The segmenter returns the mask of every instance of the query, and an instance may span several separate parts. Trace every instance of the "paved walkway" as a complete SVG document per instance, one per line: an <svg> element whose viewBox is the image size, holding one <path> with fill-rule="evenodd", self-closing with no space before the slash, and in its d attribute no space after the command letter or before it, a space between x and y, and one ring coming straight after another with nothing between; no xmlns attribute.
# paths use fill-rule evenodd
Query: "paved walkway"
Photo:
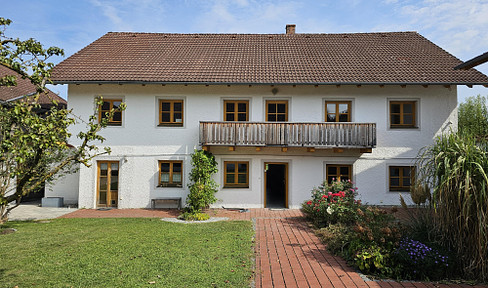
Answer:
<svg viewBox="0 0 488 288"><path fill-rule="evenodd" d="M71 213L77 210L76 208L66 208L40 207L40 202L39 201L35 202L31 202L23 203L11 211L9 215L9 221L17 221L36 220L51 219L59 217L66 214Z"/></svg>
<svg viewBox="0 0 488 288"><path fill-rule="evenodd" d="M409 282L375 281L364 279L340 258L331 255L327 252L325 247L314 234L303 217L300 210L284 210L252 209L248 212L231 211L219 209L209 211L211 216L220 217L227 217L238 220L255 220L256 238L256 273L255 284L256 288L281 287L405 287L474 287L466 285ZM116 209L105 211L86 209L82 209L60 217L60 218L141 217L175 217L180 213L175 210L123 209ZM486 286L474 286L478 287L488 287Z"/></svg>

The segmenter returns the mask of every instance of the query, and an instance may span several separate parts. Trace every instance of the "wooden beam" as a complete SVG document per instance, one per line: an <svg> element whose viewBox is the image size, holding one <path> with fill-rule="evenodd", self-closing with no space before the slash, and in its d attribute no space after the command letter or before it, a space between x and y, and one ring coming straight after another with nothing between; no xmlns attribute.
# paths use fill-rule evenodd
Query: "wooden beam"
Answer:
<svg viewBox="0 0 488 288"><path fill-rule="evenodd" d="M343 153L344 151L344 149L342 148L333 148L333 152L336 153Z"/></svg>
<svg viewBox="0 0 488 288"><path fill-rule="evenodd" d="M336 85L336 88L340 88L342 86L340 85Z"/></svg>
<svg viewBox="0 0 488 288"><path fill-rule="evenodd" d="M360 153L372 153L372 148L360 148Z"/></svg>
<svg viewBox="0 0 488 288"><path fill-rule="evenodd" d="M261 151L262 148L260 147L256 147L256 150L257 152Z"/></svg>
<svg viewBox="0 0 488 288"><path fill-rule="evenodd" d="M235 151L235 146L231 146L227 149L230 151Z"/></svg>
<svg viewBox="0 0 488 288"><path fill-rule="evenodd" d="M444 87L450 89L451 88L450 85L444 85Z"/></svg>
<svg viewBox="0 0 488 288"><path fill-rule="evenodd" d="M401 88L406 88L406 85L401 85L400 84Z"/></svg>
<svg viewBox="0 0 488 288"><path fill-rule="evenodd" d="M422 85L422 87L427 88L428 88L428 85Z"/></svg>
<svg viewBox="0 0 488 288"><path fill-rule="evenodd" d="M361 85L357 85L356 84L357 88L361 88Z"/></svg>
<svg viewBox="0 0 488 288"><path fill-rule="evenodd" d="M315 152L315 148L313 147L309 147L308 149L307 147L307 152Z"/></svg>
<svg viewBox="0 0 488 288"><path fill-rule="evenodd" d="M473 88L473 85L466 85L467 87L472 88Z"/></svg>
<svg viewBox="0 0 488 288"><path fill-rule="evenodd" d="M295 84L291 86L294 88L297 86Z"/></svg>
<svg viewBox="0 0 488 288"><path fill-rule="evenodd" d="M207 151L209 151L209 146L202 146L202 150Z"/></svg>
<svg viewBox="0 0 488 288"><path fill-rule="evenodd" d="M282 147L281 150L283 152L287 152L288 148L286 147Z"/></svg>
<svg viewBox="0 0 488 288"><path fill-rule="evenodd" d="M231 87L232 86L228 84L227 87Z"/></svg>
<svg viewBox="0 0 488 288"><path fill-rule="evenodd" d="M384 88L385 85L379 85L380 88Z"/></svg>
<svg viewBox="0 0 488 288"><path fill-rule="evenodd" d="M488 85L482 85L486 88L488 88Z"/></svg>
<svg viewBox="0 0 488 288"><path fill-rule="evenodd" d="M318 88L318 85L314 85L315 88Z"/></svg>

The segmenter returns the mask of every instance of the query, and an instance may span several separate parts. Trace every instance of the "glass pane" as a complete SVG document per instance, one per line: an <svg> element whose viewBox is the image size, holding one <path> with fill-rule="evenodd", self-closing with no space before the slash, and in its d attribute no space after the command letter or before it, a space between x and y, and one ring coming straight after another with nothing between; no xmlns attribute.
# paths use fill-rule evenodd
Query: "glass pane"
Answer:
<svg viewBox="0 0 488 288"><path fill-rule="evenodd" d="M391 113L400 113L400 106L402 105L398 104L391 104Z"/></svg>
<svg viewBox="0 0 488 288"><path fill-rule="evenodd" d="M122 116L121 114L123 113L119 112L115 112L113 115L113 116L112 120L118 122L122 121Z"/></svg>
<svg viewBox="0 0 488 288"><path fill-rule="evenodd" d="M402 124L413 124L413 115L404 115L403 120L404 118L404 123Z"/></svg>
<svg viewBox="0 0 488 288"><path fill-rule="evenodd" d="M245 174L238 174L238 183L241 184L246 184L247 182L247 175Z"/></svg>
<svg viewBox="0 0 488 288"><path fill-rule="evenodd" d="M182 110L182 103L180 102L175 102L174 105L174 111L176 111L181 112Z"/></svg>
<svg viewBox="0 0 488 288"><path fill-rule="evenodd" d="M340 167L340 172L341 176L348 176L349 174L349 167Z"/></svg>
<svg viewBox="0 0 488 288"><path fill-rule="evenodd" d="M99 194L99 199L98 203L101 204L107 204L107 192L105 191L100 191Z"/></svg>
<svg viewBox="0 0 488 288"><path fill-rule="evenodd" d="M238 172L241 173L247 173L247 164L245 163L239 163L238 166Z"/></svg>
<svg viewBox="0 0 488 288"><path fill-rule="evenodd" d="M181 172L182 170L182 163L173 163L173 172Z"/></svg>
<svg viewBox="0 0 488 288"><path fill-rule="evenodd" d="M276 104L268 104L268 113L276 113Z"/></svg>
<svg viewBox="0 0 488 288"><path fill-rule="evenodd" d="M110 110L110 102L108 102L104 101L102 105L102 108L100 109L105 110Z"/></svg>
<svg viewBox="0 0 488 288"><path fill-rule="evenodd" d="M226 171L229 173L234 173L235 171L235 164L233 163L227 163L226 167Z"/></svg>
<svg viewBox="0 0 488 288"><path fill-rule="evenodd" d="M398 177L399 175L399 168L396 168L390 167L390 177Z"/></svg>
<svg viewBox="0 0 488 288"><path fill-rule="evenodd" d="M336 112L336 104L327 104L327 113L331 114L335 114Z"/></svg>
<svg viewBox="0 0 488 288"><path fill-rule="evenodd" d="M336 115L334 114L328 114L327 117L327 122L336 122Z"/></svg>
<svg viewBox="0 0 488 288"><path fill-rule="evenodd" d="M101 177L100 179L99 190L102 191L106 191L107 189L107 178L105 177Z"/></svg>
<svg viewBox="0 0 488 288"><path fill-rule="evenodd" d="M119 164L117 163L111 163L111 170L118 170Z"/></svg>
<svg viewBox="0 0 488 288"><path fill-rule="evenodd" d="M110 186L110 190L113 191L117 191L118 189L118 178L116 175L115 177L111 177Z"/></svg>
<svg viewBox="0 0 488 288"><path fill-rule="evenodd" d="M337 175L337 167L335 166L328 166L327 169L327 174L330 175Z"/></svg>
<svg viewBox="0 0 488 288"><path fill-rule="evenodd" d="M181 183L181 174L173 174L173 183Z"/></svg>
<svg viewBox="0 0 488 288"><path fill-rule="evenodd" d="M277 117L277 121L286 121L286 115L284 114L278 114Z"/></svg>
<svg viewBox="0 0 488 288"><path fill-rule="evenodd" d="M229 112L234 112L235 110L234 111L235 106L234 103L226 103L226 111Z"/></svg>
<svg viewBox="0 0 488 288"><path fill-rule="evenodd" d="M277 110L279 110L276 112L281 113L286 113L286 104L277 104L278 108Z"/></svg>
<svg viewBox="0 0 488 288"><path fill-rule="evenodd" d="M168 113L162 113L162 122L170 122L170 114Z"/></svg>
<svg viewBox="0 0 488 288"><path fill-rule="evenodd" d="M404 168L403 169L403 176L406 177L410 177L411 168L410 167L406 167Z"/></svg>
<svg viewBox="0 0 488 288"><path fill-rule="evenodd" d="M169 173L161 173L161 183L169 183Z"/></svg>
<svg viewBox="0 0 488 288"><path fill-rule="evenodd" d="M226 114L226 121L235 121L234 118L234 114Z"/></svg>
<svg viewBox="0 0 488 288"><path fill-rule="evenodd" d="M116 109L120 107L121 101L113 101L115 102L111 102L113 103L113 107L112 108Z"/></svg>
<svg viewBox="0 0 488 288"><path fill-rule="evenodd" d="M247 121L247 115L244 113L239 113L238 116L238 121Z"/></svg>
<svg viewBox="0 0 488 288"><path fill-rule="evenodd" d="M169 102L162 102L162 111L170 111L171 106Z"/></svg>
<svg viewBox="0 0 488 288"><path fill-rule="evenodd" d="M119 173L119 171L117 170L111 170L111 177L117 177Z"/></svg>
<svg viewBox="0 0 488 288"><path fill-rule="evenodd" d="M410 186L410 178L408 177L404 178L403 179L403 186L408 187Z"/></svg>
<svg viewBox="0 0 488 288"><path fill-rule="evenodd" d="M238 112L246 112L247 110L247 104L245 103L238 103Z"/></svg>
<svg viewBox="0 0 488 288"><path fill-rule="evenodd" d="M392 115L391 122L391 124L401 124L400 121L400 115Z"/></svg>
<svg viewBox="0 0 488 288"><path fill-rule="evenodd" d="M406 113L412 113L413 111L413 104L407 103L406 102L403 106L403 112Z"/></svg>
<svg viewBox="0 0 488 288"><path fill-rule="evenodd" d="M235 183L235 175L233 174L227 174L226 177L226 183L233 184Z"/></svg>
<svg viewBox="0 0 488 288"><path fill-rule="evenodd" d="M391 186L396 187L400 186L399 185L399 178L390 178L390 180Z"/></svg>
<svg viewBox="0 0 488 288"><path fill-rule="evenodd" d="M332 183L333 180L332 179L336 176L328 176L327 178L327 182L330 183Z"/></svg>
<svg viewBox="0 0 488 288"><path fill-rule="evenodd" d="M101 163L100 166L100 171L101 175L107 175L108 165L107 163Z"/></svg>
<svg viewBox="0 0 488 288"><path fill-rule="evenodd" d="M271 114L269 115L268 116L268 121L272 121L273 122L278 121L276 119L276 115L275 114Z"/></svg>
<svg viewBox="0 0 488 288"><path fill-rule="evenodd" d="M348 104L339 104L339 113L348 113Z"/></svg>
<svg viewBox="0 0 488 288"><path fill-rule="evenodd" d="M174 121L177 123L182 123L182 113L174 113Z"/></svg>
<svg viewBox="0 0 488 288"><path fill-rule="evenodd" d="M339 117L339 122L348 122L348 115L346 114L340 114Z"/></svg>
<svg viewBox="0 0 488 288"><path fill-rule="evenodd" d="M161 172L169 172L170 170L170 163L161 163Z"/></svg>

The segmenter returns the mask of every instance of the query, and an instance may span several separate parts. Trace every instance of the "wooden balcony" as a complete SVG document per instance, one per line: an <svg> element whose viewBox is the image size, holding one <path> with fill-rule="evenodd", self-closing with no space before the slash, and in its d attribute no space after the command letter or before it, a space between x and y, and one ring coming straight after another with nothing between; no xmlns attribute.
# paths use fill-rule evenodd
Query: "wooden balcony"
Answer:
<svg viewBox="0 0 488 288"><path fill-rule="evenodd" d="M200 145L205 146L219 145L224 146L264 146L297 147L332 148L374 148L376 145L376 123L296 123L276 122L272 123L268 122L200 122Z"/></svg>

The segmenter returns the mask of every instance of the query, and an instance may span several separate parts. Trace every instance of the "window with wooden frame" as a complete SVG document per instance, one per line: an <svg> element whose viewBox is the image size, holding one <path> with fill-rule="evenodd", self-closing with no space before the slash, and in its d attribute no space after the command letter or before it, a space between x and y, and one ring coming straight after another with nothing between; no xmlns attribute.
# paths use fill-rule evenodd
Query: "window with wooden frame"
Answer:
<svg viewBox="0 0 488 288"><path fill-rule="evenodd" d="M416 128L416 101L390 101L390 128Z"/></svg>
<svg viewBox="0 0 488 288"><path fill-rule="evenodd" d="M224 103L224 121L249 121L249 101L241 100L236 101L234 100L225 100Z"/></svg>
<svg viewBox="0 0 488 288"><path fill-rule="evenodd" d="M282 101L266 101L266 121L271 122L284 122L288 121L288 101L284 100Z"/></svg>
<svg viewBox="0 0 488 288"><path fill-rule="evenodd" d="M182 161L159 161L159 183L158 187L182 187Z"/></svg>
<svg viewBox="0 0 488 288"><path fill-rule="evenodd" d="M396 191L407 192L409 191L414 179L416 168L415 166L389 166L389 191Z"/></svg>
<svg viewBox="0 0 488 288"><path fill-rule="evenodd" d="M326 101L325 103L326 113L326 117L325 122L351 122L351 102L349 101Z"/></svg>
<svg viewBox="0 0 488 288"><path fill-rule="evenodd" d="M99 122L103 119L105 119L112 109L116 109L120 107L122 100L120 99L103 99L103 103L99 106ZM122 111L115 111L111 119L109 119L108 124L110 126L122 126Z"/></svg>
<svg viewBox="0 0 488 288"><path fill-rule="evenodd" d="M249 161L224 161L224 188L249 188Z"/></svg>
<svg viewBox="0 0 488 288"><path fill-rule="evenodd" d="M159 100L159 126L166 126L179 127L183 126L183 100Z"/></svg>
<svg viewBox="0 0 488 288"><path fill-rule="evenodd" d="M352 165L343 165L331 164L327 164L326 167L326 174L327 181L328 183L332 183L333 179L338 180L350 180L352 177Z"/></svg>

